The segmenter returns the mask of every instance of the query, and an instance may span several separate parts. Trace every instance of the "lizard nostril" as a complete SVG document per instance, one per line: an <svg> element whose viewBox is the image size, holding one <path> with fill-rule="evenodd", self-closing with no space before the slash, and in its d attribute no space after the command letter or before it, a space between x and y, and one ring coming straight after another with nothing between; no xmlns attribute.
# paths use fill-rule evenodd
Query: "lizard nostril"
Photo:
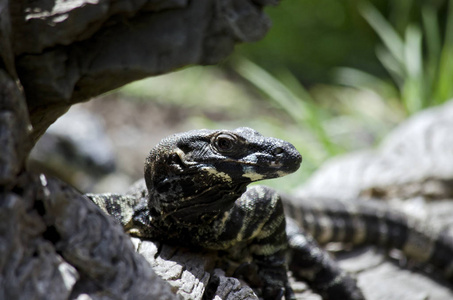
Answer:
<svg viewBox="0 0 453 300"><path fill-rule="evenodd" d="M283 148L279 147L278 147L274 149L273 152L274 155L279 155L283 153L284 152Z"/></svg>

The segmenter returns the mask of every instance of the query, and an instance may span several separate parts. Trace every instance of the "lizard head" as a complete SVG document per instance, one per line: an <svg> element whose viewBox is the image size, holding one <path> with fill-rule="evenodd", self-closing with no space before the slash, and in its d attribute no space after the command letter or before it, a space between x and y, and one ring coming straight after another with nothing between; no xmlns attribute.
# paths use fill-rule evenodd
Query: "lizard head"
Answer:
<svg viewBox="0 0 453 300"><path fill-rule="evenodd" d="M299 168L302 157L292 144L282 140L263 136L253 129L244 127L233 130L196 130L173 135L162 140L156 147L152 149L145 163L145 180L150 197L149 208L155 210L164 218L171 215L180 221L197 215L219 213L229 209L245 190L249 183L260 180L279 177L295 172Z"/></svg>

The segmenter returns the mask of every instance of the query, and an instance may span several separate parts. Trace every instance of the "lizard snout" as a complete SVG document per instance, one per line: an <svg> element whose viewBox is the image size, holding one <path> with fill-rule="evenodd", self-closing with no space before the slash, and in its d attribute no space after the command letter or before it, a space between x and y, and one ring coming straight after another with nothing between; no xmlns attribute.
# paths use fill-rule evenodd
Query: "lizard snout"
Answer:
<svg viewBox="0 0 453 300"><path fill-rule="evenodd" d="M291 173L296 171L299 168L302 161L302 156L292 144L284 141L280 141L271 151L272 155L274 156L275 160L272 165L277 166L284 171Z"/></svg>

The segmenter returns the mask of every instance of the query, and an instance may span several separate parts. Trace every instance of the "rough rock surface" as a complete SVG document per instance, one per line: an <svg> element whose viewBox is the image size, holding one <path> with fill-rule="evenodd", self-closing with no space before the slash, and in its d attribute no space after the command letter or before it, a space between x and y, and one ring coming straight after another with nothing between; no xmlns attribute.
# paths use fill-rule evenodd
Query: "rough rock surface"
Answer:
<svg viewBox="0 0 453 300"><path fill-rule="evenodd" d="M171 285L181 299L202 299L204 293L206 289L210 289L210 296L206 299L258 299L252 289L235 278L225 276L224 272L220 268L215 268L218 258L215 252L202 251L195 253L187 249L169 246L142 240L135 238L131 238L139 254L140 252L151 265L154 271Z"/></svg>
<svg viewBox="0 0 453 300"><path fill-rule="evenodd" d="M9 55L16 58L8 63L17 74L24 88L34 130L33 136L36 141L43 131L73 104L113 89L135 80L172 71L183 66L193 64L215 64L231 53L236 43L255 41L263 37L270 26L270 21L262 12L262 6L277 1L261 1L221 0L199 1L175 0L170 1L142 0L122 0L118 1L104 0L58 1L22 1L9 1L10 19L8 25L10 29L2 32L9 35ZM1 0L7 6L7 0Z"/></svg>
<svg viewBox="0 0 453 300"><path fill-rule="evenodd" d="M62 182L42 176L24 174L20 177L14 191L3 193L0 205L0 215L2 219L0 230L1 244L0 252L2 259L0 263L0 299L81 299L82 295L87 299L139 299L147 297L157 299L176 299L169 286L154 273L142 256L135 252L129 238L124 235L121 227L106 216L89 200Z"/></svg>
<svg viewBox="0 0 453 300"><path fill-rule="evenodd" d="M114 171L116 167L115 154L111 139L107 136L105 127L101 119L94 114L77 106L71 108L66 114L50 126L46 132L35 145L30 154L28 162L28 170L38 173L42 172L59 178L83 191L92 188L101 177Z"/></svg>

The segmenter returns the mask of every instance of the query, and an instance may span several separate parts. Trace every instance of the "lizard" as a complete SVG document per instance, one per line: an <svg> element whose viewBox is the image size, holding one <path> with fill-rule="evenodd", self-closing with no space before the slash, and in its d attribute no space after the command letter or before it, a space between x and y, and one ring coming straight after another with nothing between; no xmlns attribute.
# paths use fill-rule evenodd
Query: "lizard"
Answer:
<svg viewBox="0 0 453 300"><path fill-rule="evenodd" d="M293 202L291 198L265 186L246 187L252 182L285 176L298 170L303 158L293 145L283 140L264 136L250 128L243 127L233 130L196 130L175 134L164 139L151 150L145 162L144 179L139 182L126 194L86 194L90 199L104 211L118 220L129 234L142 238L183 246L224 251L233 260L245 260L233 275L242 276L253 285L265 300L285 298L296 299L288 281L288 268L297 276L304 280L325 299L343 299L360 300L364 298L353 277L344 272L315 239L322 243L331 241L350 242L357 244L371 243L401 249L408 256L433 265L443 270L452 282L452 264L449 258L453 256L453 240L446 234L435 234L413 223L404 214L393 212L382 204L378 208L362 203L343 203L321 199ZM256 276L251 276L245 266L254 265ZM286 259L290 252L292 258Z"/></svg>

